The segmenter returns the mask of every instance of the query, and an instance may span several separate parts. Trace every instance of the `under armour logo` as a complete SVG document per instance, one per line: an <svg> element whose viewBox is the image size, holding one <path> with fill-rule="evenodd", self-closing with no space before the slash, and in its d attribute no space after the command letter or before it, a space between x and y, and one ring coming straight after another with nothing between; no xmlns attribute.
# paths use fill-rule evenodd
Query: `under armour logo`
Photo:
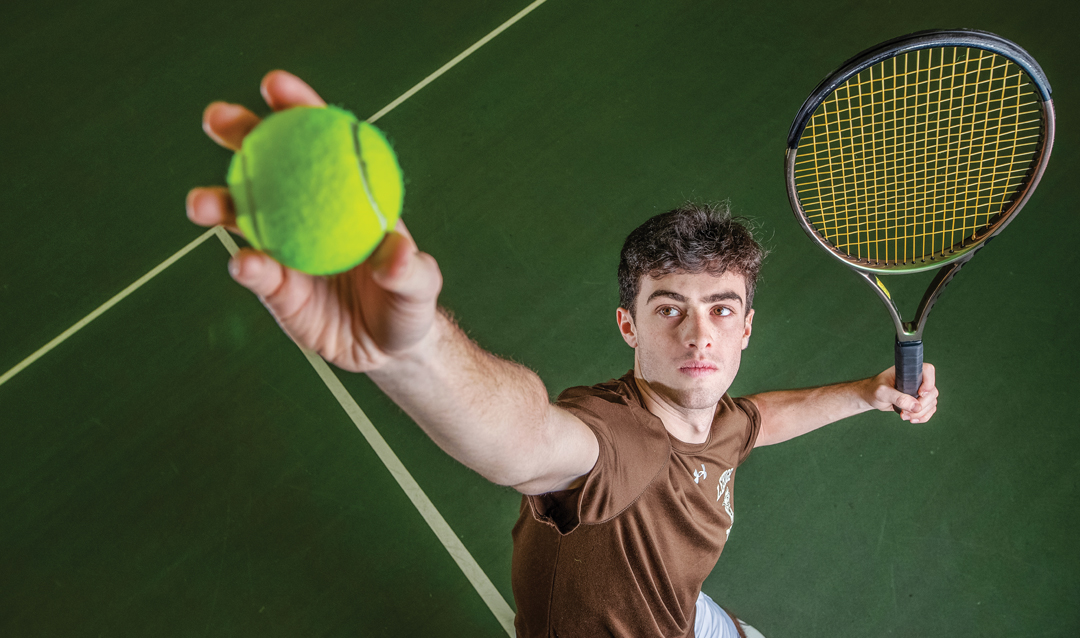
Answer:
<svg viewBox="0 0 1080 638"><path fill-rule="evenodd" d="M702 468L700 472L695 469L693 473L695 483L699 483L700 479L707 478L707 473L704 464L702 464Z"/></svg>

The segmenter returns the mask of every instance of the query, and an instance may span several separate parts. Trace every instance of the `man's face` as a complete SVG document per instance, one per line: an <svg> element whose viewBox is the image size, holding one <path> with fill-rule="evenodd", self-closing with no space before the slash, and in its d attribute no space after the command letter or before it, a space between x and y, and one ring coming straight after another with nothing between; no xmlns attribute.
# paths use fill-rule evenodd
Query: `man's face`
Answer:
<svg viewBox="0 0 1080 638"><path fill-rule="evenodd" d="M637 375L666 400L684 409L702 409L714 407L730 386L739 368L742 350L748 346L754 311L746 312L746 280L741 274L726 272L721 275L674 273L659 278L643 277L636 303L635 319L623 308L618 309L617 318L624 340L635 349L635 368Z"/></svg>

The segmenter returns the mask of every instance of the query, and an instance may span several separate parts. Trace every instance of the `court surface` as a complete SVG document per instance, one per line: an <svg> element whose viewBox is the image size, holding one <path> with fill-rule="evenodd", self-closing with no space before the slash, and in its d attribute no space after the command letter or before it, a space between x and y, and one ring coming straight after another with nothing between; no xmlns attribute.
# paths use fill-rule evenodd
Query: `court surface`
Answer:
<svg viewBox="0 0 1080 638"><path fill-rule="evenodd" d="M288 69L363 118L377 113L510 20L517 20L378 119L398 150L408 181L404 217L421 247L439 259L446 281L442 301L481 346L537 370L551 393L621 375L633 362L614 327L617 252L625 235L643 220L689 199L730 201L736 213L754 218L770 253L757 294L755 330L732 394L811 385L874 374L892 363L892 325L869 289L805 239L786 202L781 162L789 123L815 83L850 55L890 37L926 28L967 27L992 31L1020 43L1041 63L1052 84L1059 118L1057 144L1041 186L1016 221L953 282L927 322L926 357L937 365L942 402L932 424L911 426L883 412L862 415L788 443L755 451L738 475L737 523L705 591L773 638L788 636L1080 636L1080 524L1077 338L1080 144L1075 29L1080 9L1072 2L671 2L459 1L156 3L101 1L25 4L5 10L0 25L0 64L5 71L0 208L0 632L4 636L504 636L514 605L510 587L510 533L521 500L512 490L489 484L445 455L363 376L332 372L292 345L252 296L231 281L225 269L230 242L185 220L182 199L192 186L222 183L229 156L200 132L200 111L213 99L242 102L264 113L257 82L271 68Z"/></svg>

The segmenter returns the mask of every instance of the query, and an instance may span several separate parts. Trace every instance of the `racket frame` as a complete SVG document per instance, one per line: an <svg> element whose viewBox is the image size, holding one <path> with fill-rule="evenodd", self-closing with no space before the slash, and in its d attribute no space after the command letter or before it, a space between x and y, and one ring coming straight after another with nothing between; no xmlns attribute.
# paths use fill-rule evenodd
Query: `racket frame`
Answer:
<svg viewBox="0 0 1080 638"><path fill-rule="evenodd" d="M1034 58L1016 44L989 32L963 29L923 31L899 37L866 50L850 59L829 75L812 91L795 118L789 132L785 157L785 174L789 203L804 232L825 251L855 271L874 291L886 307L893 321L896 332L895 357L897 368L897 388L915 397L921 384L922 338L927 316L943 290L962 267L991 239L1003 230L1028 201L1042 177L1054 143L1055 115L1051 88L1045 74ZM799 143L806 127L818 107L838 88L863 71L885 60L918 50L938 47L966 47L985 50L1005 57L1021 68L1031 79L1042 103L1042 143L1029 178L1020 187L1007 208L997 215L997 219L962 245L948 252L908 264L886 264L849 256L836 248L814 229L800 201L796 186L795 165ZM905 321L879 274L909 274L939 269L920 302L913 321Z"/></svg>

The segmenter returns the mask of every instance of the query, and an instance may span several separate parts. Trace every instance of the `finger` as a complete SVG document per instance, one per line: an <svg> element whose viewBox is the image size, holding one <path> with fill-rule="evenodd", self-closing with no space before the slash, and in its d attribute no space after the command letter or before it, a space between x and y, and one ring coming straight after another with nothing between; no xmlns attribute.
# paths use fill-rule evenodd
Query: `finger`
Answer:
<svg viewBox="0 0 1080 638"><path fill-rule="evenodd" d="M410 232L407 228L405 224L403 219L399 217L398 221L395 225L394 232L404 236L415 243Z"/></svg>
<svg viewBox="0 0 1080 638"><path fill-rule="evenodd" d="M296 315L311 297L315 283L314 277L285 267L265 254L252 249L241 249L229 262L229 273L236 281L256 294L279 321L284 323Z"/></svg>
<svg viewBox="0 0 1080 638"><path fill-rule="evenodd" d="M900 410L900 416L906 420L910 420L911 416L921 410L923 406L920 404L918 399L900 391L895 391L890 400L895 408Z"/></svg>
<svg viewBox="0 0 1080 638"><path fill-rule="evenodd" d="M924 423L930 420L930 419L936 411L936 401L932 403L924 405L920 410L910 415L909 419L911 423Z"/></svg>
<svg viewBox="0 0 1080 638"><path fill-rule="evenodd" d="M920 396L919 400L920 408L913 412L910 419L914 423L922 423L928 421L936 411L938 394L936 389L932 391Z"/></svg>
<svg viewBox="0 0 1080 638"><path fill-rule="evenodd" d="M923 378L919 390L920 397L933 393L936 397L936 369L931 363L923 363Z"/></svg>
<svg viewBox="0 0 1080 638"><path fill-rule="evenodd" d="M912 411L908 419L913 423L921 423L927 421L933 414L936 410L938 391L935 385L935 369L933 365L929 363L923 363L922 380L918 393L918 407Z"/></svg>
<svg viewBox="0 0 1080 638"><path fill-rule="evenodd" d="M239 105L222 102L213 102L204 109L202 124L204 132L212 139L220 145L234 151L239 150L243 139L261 120L256 115L244 107Z"/></svg>
<svg viewBox="0 0 1080 638"><path fill-rule="evenodd" d="M186 211L188 219L200 226L209 227L222 225L231 231L239 234L236 223L233 201L227 189L223 187L204 187L192 189L186 197Z"/></svg>
<svg viewBox="0 0 1080 638"><path fill-rule="evenodd" d="M326 102L305 82L293 74L280 70L276 70L268 73L263 79L260 85L260 91L264 99L273 110L278 111L297 106L325 106Z"/></svg>
<svg viewBox="0 0 1080 638"><path fill-rule="evenodd" d="M411 237L394 231L388 234L367 263L373 278L380 287L408 299L425 300L437 296L442 284L441 273L434 258L428 254L420 252Z"/></svg>

